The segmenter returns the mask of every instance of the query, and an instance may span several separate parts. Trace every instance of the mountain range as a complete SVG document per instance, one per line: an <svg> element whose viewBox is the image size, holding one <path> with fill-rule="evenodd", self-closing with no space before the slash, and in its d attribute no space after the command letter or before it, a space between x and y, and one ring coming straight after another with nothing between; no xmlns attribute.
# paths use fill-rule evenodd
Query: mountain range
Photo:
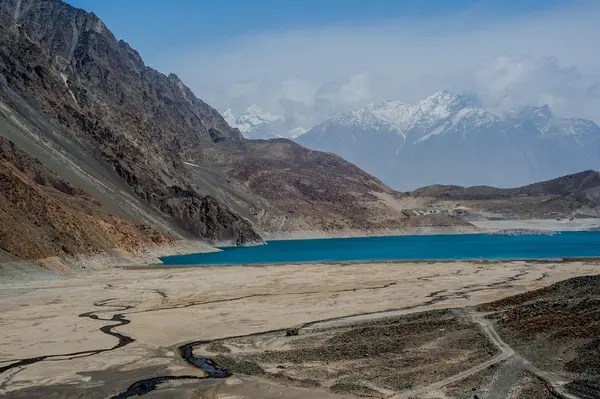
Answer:
<svg viewBox="0 0 600 399"><path fill-rule="evenodd" d="M397 101L387 101L344 113L317 125L295 141L312 149L334 152L376 176L395 189L408 190L432 184L487 185L502 187L514 187L587 169L597 169L600 165L600 128L592 121L579 118L562 118L553 114L549 106L531 107L499 116L482 108L474 97L441 91L417 103L408 104Z"/></svg>

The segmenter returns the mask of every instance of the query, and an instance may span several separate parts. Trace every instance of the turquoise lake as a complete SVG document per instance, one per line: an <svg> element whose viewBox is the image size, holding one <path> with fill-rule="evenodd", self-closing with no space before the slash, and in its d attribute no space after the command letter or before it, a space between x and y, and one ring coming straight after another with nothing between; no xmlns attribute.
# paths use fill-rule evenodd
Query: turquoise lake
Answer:
<svg viewBox="0 0 600 399"><path fill-rule="evenodd" d="M225 265L318 262L387 261L398 260L508 260L577 258L582 257L600 257L600 232L564 232L551 236L506 236L479 234L453 235L430 235L354 238L268 241L266 246L223 248L220 252L184 255L161 258L165 266L196 265Z"/></svg>

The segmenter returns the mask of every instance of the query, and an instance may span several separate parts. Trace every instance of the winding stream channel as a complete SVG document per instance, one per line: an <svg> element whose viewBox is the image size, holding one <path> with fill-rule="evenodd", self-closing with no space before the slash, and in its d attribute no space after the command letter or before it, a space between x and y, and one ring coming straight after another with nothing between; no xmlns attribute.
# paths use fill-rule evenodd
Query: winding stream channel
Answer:
<svg viewBox="0 0 600 399"><path fill-rule="evenodd" d="M0 374L16 368L44 361L62 361L91 356L118 349L135 342L134 338L115 331L115 328L131 323L125 316L127 311L133 309L133 305L110 304L118 298L110 298L93 303L97 307L110 307L110 310L99 310L82 313L79 317L112 323L103 326L98 330L118 339L118 343L109 348L91 350L62 354L54 354L25 359L17 360L5 366L0 367ZM179 347L179 353L185 361L204 372L206 376L161 376L140 380L132 384L124 391L111 397L111 399L125 399L146 394L154 390L160 385L171 381L217 379L227 378L233 374L229 371L219 367L214 361L209 358L194 356L193 350L195 346L207 344L215 340L205 340L187 343ZM452 292L445 290L433 292L428 295L428 301L415 305L377 311L353 314L304 323L294 328L299 329L315 327L320 324L344 320L351 321L354 317L388 314L422 307L426 308L435 303L455 298L468 298L471 293L476 291L493 289L509 285L528 274L527 270L521 270L516 274L498 282L482 285L470 285ZM279 329L240 336L221 338L217 340L252 336L278 332L284 332L289 329ZM511 349L509 354L505 353L492 361L494 364L514 354ZM493 328L478 315L476 322L485 324L486 329ZM100 317L97 313L110 313L114 311L118 311L109 318ZM231 298L218 301L230 301L250 297L250 296ZM213 303L217 301L194 303L186 306L198 305L205 303ZM360 289L378 289L382 287L368 287ZM163 292L157 291L160 296L167 296ZM356 289L345 289L340 291L356 291ZM263 296L268 294L257 294L252 296ZM391 283L384 286L386 287L396 283ZM438 385L447 382L442 380ZM498 346L496 340L491 340ZM427 280L428 276L421 279Z"/></svg>
<svg viewBox="0 0 600 399"><path fill-rule="evenodd" d="M187 362L207 373L205 377L193 376L164 376L151 378L138 381L128 387L126 391L113 396L112 399L126 399L131 397L143 395L157 388L159 384L174 380L193 380L223 378L232 376L228 370L219 368L211 359L193 356L193 347L198 344L207 343L211 341L197 341L181 346L179 349L182 356ZM80 314L79 317L88 318L99 321L108 321L117 323L101 326L100 331L118 339L118 343L111 348L82 351L64 354L47 355L19 360L4 366L0 367L0 374L13 369L44 361L68 360L91 356L121 348L136 341L135 339L113 330L114 328L129 324L130 320L126 319L123 313L113 314L111 318L103 318L98 315L98 311L91 311ZM94 306L100 307L109 306L121 313L134 308L132 305L113 305L109 303L117 298L110 298L94 303Z"/></svg>

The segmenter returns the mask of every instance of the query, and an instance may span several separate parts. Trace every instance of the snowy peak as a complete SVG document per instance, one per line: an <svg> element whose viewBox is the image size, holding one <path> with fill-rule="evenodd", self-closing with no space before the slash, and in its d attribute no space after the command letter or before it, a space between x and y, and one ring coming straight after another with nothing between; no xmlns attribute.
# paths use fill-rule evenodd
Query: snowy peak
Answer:
<svg viewBox="0 0 600 399"><path fill-rule="evenodd" d="M227 108L222 114L223 118L229 123L227 124L233 125L235 122L236 117L231 108Z"/></svg>
<svg viewBox="0 0 600 399"><path fill-rule="evenodd" d="M268 124L275 121L284 119L280 116L271 114L262 110L261 108L255 105L252 105L239 115L235 115L230 108L226 109L223 113L223 116L228 123L233 127L238 129L243 133L247 133L255 130L262 125Z"/></svg>
<svg viewBox="0 0 600 399"><path fill-rule="evenodd" d="M600 128L592 121L579 118L561 118L555 115L548 104L526 107L517 112L512 112L500 117L482 108L476 98L468 95L456 94L446 91L439 91L424 99L414 103L406 103L399 101L387 101L369 104L363 108L347 112L322 123L309 132L324 134L333 129L338 133L345 130L355 136L358 130L364 132L393 132L401 136L405 141L418 144L437 136L448 134L460 134L463 139L482 133L484 130L494 128L498 131L506 132L523 130L526 134L556 136L580 136L590 134L600 136Z"/></svg>
<svg viewBox="0 0 600 399"><path fill-rule="evenodd" d="M554 114L548 105L526 107L500 116L486 110L472 97L441 91L415 103L392 101L370 104L358 110L346 112L317 126L297 139L299 143L313 149L336 153L376 176L392 187L402 190L439 183L444 184L508 186L516 186L558 175L564 175L586 169L597 169L600 165L600 128L592 121L579 118L562 118Z"/></svg>
<svg viewBox="0 0 600 399"><path fill-rule="evenodd" d="M297 127L289 128L284 117L267 112L256 105L252 105L243 112L239 114L235 114L230 108L226 109L222 114L225 120L233 127L238 129L247 139L294 138L308 131L301 127Z"/></svg>
<svg viewBox="0 0 600 399"><path fill-rule="evenodd" d="M565 137L584 136L588 135L594 137L600 137L600 128L597 124L590 120L581 118L562 118L555 115L547 103L539 107L526 107L516 116L512 116L509 120L513 121L518 125L525 123L532 123L542 135L552 135L560 137Z"/></svg>
<svg viewBox="0 0 600 399"><path fill-rule="evenodd" d="M477 108L477 102L475 98L465 94L457 94L446 91L439 91L419 102L417 107L421 113L433 116L444 117L454 111L465 108Z"/></svg>
<svg viewBox="0 0 600 399"><path fill-rule="evenodd" d="M548 104L544 104L543 106L539 107L529 106L522 109L518 116L519 119L530 119L537 124L548 123L554 116L552 111Z"/></svg>
<svg viewBox="0 0 600 399"><path fill-rule="evenodd" d="M581 118L566 118L558 120L558 124L564 135L571 136L583 136L600 137L600 127L595 123L593 121Z"/></svg>
<svg viewBox="0 0 600 399"><path fill-rule="evenodd" d="M366 130L376 131L395 132L403 137L413 136L416 141L421 142L434 135L441 134L447 129L468 120L475 125L488 125L494 123L498 118L492 114L480 108L476 108L476 102L472 97L465 95L459 95L445 91L439 91L425 99L415 103L409 104L398 101L386 101L379 103L372 103L361 109L348 112L337 116L319 125L316 130L325 131L332 126L343 126ZM426 131L435 128L435 132Z"/></svg>
<svg viewBox="0 0 600 399"><path fill-rule="evenodd" d="M287 137L290 138L294 138L298 137L303 134L307 132L308 130L304 128L300 127L297 127L290 130L289 131Z"/></svg>
<svg viewBox="0 0 600 399"><path fill-rule="evenodd" d="M344 127L363 130L384 131L388 132L398 130L398 128L393 121L368 106L358 110L353 110L335 117L319 125L318 128L322 131L326 131L329 127L334 126Z"/></svg>

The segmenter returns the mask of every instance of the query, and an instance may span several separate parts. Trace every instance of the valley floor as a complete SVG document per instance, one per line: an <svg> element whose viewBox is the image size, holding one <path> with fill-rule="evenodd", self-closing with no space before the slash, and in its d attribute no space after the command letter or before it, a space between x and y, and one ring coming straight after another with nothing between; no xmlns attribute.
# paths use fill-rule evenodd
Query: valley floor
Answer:
<svg viewBox="0 0 600 399"><path fill-rule="evenodd" d="M112 269L71 278L1 285L0 295L0 395L9 398L78 397L107 398L125 391L136 381L159 376L191 376L159 386L148 398L278 398L338 398L364 394L373 396L416 397L464 397L465 390L485 379L477 374L479 364L504 368L512 349L503 347L491 323L474 306L540 288L571 277L600 274L600 261L572 262L509 262L487 263L466 262L424 263L316 264L255 267L147 268ZM200 340L220 340L216 343L193 346L195 352L206 353L235 372L232 377L221 380L193 380L204 373L183 361L177 348L185 343ZM341 352L314 352L324 342L338 342ZM285 329L300 327L298 336L286 337ZM402 317L375 322L390 315ZM414 361L407 364L404 358L408 353ZM395 337L406 337L402 343L395 343ZM544 385L532 376L530 383ZM260 334L249 338L224 338ZM440 311L451 307L463 310ZM351 328L354 322L365 322Z"/></svg>

